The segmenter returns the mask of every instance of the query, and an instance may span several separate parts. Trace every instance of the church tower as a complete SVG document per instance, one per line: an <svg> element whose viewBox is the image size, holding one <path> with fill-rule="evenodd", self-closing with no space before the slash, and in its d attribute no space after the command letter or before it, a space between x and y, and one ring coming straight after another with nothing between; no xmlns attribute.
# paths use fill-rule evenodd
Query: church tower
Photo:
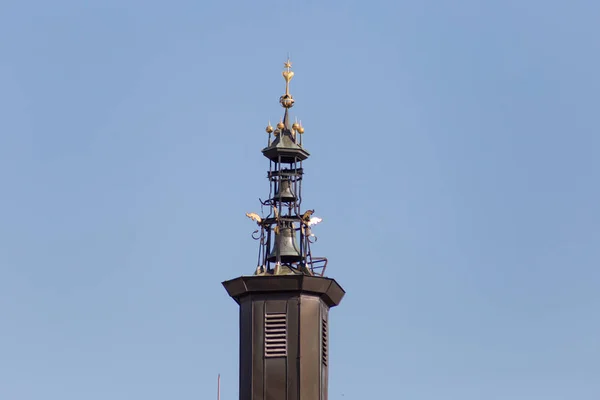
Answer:
<svg viewBox="0 0 600 400"><path fill-rule="evenodd" d="M267 128L268 142L262 153L269 161L269 194L266 200L261 202L261 208L268 211L266 215L251 213L245 214L258 226L252 235L259 243L258 263L254 274L222 282L228 293L240 306L239 400L328 400L329 334L329 309L339 304L345 292L335 280L325 277L327 258L312 256L311 245L317 240L312 230L322 220L313 214L314 210L302 210L302 195L303 163L310 155L303 145L304 128L299 122L290 123L290 110L295 103L290 91L290 82L294 76L289 59L282 74L285 80L285 94L279 98L284 111L283 117L274 129L269 122Z"/></svg>

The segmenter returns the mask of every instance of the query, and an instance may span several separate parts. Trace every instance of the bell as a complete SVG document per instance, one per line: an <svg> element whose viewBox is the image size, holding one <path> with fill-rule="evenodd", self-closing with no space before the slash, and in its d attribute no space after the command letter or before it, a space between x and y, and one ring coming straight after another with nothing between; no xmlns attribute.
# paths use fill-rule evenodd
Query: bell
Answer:
<svg viewBox="0 0 600 400"><path fill-rule="evenodd" d="M296 201L296 197L291 188L291 181L286 178L282 178L279 184L278 190L273 199L283 202L291 202Z"/></svg>
<svg viewBox="0 0 600 400"><path fill-rule="evenodd" d="M286 263L293 263L302 260L303 258L296 244L296 237L295 232L292 227L283 227L279 229L279 234L275 234L275 243L270 253L267 257L267 261L272 262L277 261L277 256L279 256L279 261Z"/></svg>

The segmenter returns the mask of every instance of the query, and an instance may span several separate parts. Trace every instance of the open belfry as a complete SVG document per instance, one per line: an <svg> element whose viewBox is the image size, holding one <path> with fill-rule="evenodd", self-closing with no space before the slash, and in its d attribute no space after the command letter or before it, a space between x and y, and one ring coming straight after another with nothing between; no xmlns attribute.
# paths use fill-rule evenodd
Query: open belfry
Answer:
<svg viewBox="0 0 600 400"><path fill-rule="evenodd" d="M329 334L329 309L339 304L345 293L341 286L333 279L325 277L327 258L313 256L311 246L316 240L313 230L322 219L313 214L314 210L302 208L302 195L303 163L310 155L303 145L304 128L300 122L291 123L290 110L295 103L290 91L290 82L294 76L289 59L282 74L285 80L285 94L280 97L280 104L284 108L283 117L275 127L267 126L268 142L262 153L269 161L269 195L260 207L268 213L261 215L252 212L245 215L258 225L252 236L259 244L257 267L252 275L242 276L222 283L229 294L240 306L239 400L328 400Z"/></svg>

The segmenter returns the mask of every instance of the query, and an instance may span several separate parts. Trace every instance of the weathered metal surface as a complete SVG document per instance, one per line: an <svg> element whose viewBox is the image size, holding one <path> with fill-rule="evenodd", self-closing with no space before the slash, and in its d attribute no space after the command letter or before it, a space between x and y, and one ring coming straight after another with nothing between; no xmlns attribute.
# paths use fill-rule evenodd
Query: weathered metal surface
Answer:
<svg viewBox="0 0 600 400"><path fill-rule="evenodd" d="M329 348L328 330L329 308L340 304L344 291L333 279L301 275L279 276L258 276L240 277L223 283L229 294L240 306L240 400L327 400L328 369L329 361L324 344ZM285 332L285 352L265 352L273 331L277 334L277 340L281 340L281 332ZM281 327L285 320L285 329ZM275 321L272 325L269 321Z"/></svg>
<svg viewBox="0 0 600 400"><path fill-rule="evenodd" d="M302 275L288 275L278 276L267 275L263 276L242 276L222 283L228 293L240 305L240 300L246 296L267 293L303 292L308 293L313 293L319 295L327 306L332 307L337 306L341 301L345 293L342 287L333 278L317 277Z"/></svg>

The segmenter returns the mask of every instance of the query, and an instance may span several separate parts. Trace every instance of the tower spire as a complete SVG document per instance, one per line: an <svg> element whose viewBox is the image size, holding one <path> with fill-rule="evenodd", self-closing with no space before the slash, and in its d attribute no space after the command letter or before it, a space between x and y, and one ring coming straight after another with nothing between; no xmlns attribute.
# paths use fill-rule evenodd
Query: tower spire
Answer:
<svg viewBox="0 0 600 400"><path fill-rule="evenodd" d="M303 162L310 156L302 145L303 128L300 122L290 123L290 109L294 103L290 90L290 81L294 75L289 58L282 73L286 83L285 94L279 98L285 110L283 117L275 128L269 123L265 130L269 136L268 146L261 151L269 161L268 179L269 183L268 197L261 204L266 213L246 213L247 217L253 220L258 226L251 236L259 242L257 268L252 276L242 276L222 283L228 293L240 306L239 400L258 400L281 399L294 400L313 399L328 400L329 347L329 310L339 304L345 292L335 280L324 276L327 258L313 256L311 246L317 240L312 231L322 218L316 217L313 209L305 209L302 205Z"/></svg>
<svg viewBox="0 0 600 400"><path fill-rule="evenodd" d="M301 211L303 170L302 163L310 155L302 145L303 127L297 122L291 123L290 109L295 103L290 91L290 82L295 75L291 68L292 64L288 57L282 72L285 82L285 94L280 97L280 103L284 109L284 115L275 129L269 124L266 129L269 136L268 146L261 151L271 161L268 177L270 183L269 198L261 203L269 208L269 215L262 217L255 213L248 213L247 216L257 222L259 229L254 232L253 237L260 242L256 274L299 274L324 276L327 260L323 257L314 257L311 252L311 244L317 240L311 229L323 219L312 215L314 210ZM271 134L275 136L271 142Z"/></svg>

